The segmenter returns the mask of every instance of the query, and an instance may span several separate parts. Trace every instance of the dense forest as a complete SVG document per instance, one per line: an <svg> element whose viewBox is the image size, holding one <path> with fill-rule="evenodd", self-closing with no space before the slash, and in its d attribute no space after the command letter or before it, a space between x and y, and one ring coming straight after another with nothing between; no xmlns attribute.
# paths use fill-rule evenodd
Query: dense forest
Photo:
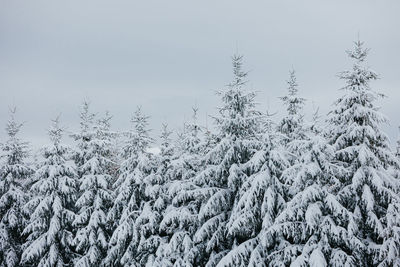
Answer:
<svg viewBox="0 0 400 267"><path fill-rule="evenodd" d="M247 73L244 69L242 55L233 55L233 80L216 94L220 100L219 113L212 117L214 121L213 131L201 126L197 119L198 108L193 108L191 120L185 123L184 129L174 132L163 124L161 137L151 136L148 124L149 118L140 107L132 115L130 131L118 132L111 130L111 114L100 116L92 111L88 102L83 102L80 113L80 130L70 136L75 140L72 146L63 145L62 136L66 134L60 118L54 118L48 131L49 141L35 161L29 160L30 145L18 136L24 125L16 121L14 108L6 127L9 140L1 140L0 189L0 266L181 266L313 266L400 266L400 143L391 145L381 126L388 122L374 102L383 96L369 85L379 77L366 63L368 51L361 41L355 41L353 50L346 52L353 64L351 69L341 72L339 77L342 81L341 96L334 102L333 109L325 116L315 112L310 120L305 119L304 108L306 101L301 95L294 70L288 77L286 95L278 99L286 109L285 118L277 120L274 115L258 110L256 92L249 90ZM159 154L149 151L156 139L160 139Z"/></svg>

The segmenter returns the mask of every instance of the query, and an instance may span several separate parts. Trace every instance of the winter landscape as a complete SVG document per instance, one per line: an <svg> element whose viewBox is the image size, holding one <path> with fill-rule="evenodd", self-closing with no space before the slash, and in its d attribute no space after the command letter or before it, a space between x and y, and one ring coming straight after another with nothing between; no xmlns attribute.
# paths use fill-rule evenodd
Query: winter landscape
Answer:
<svg viewBox="0 0 400 267"><path fill-rule="evenodd" d="M400 266L400 163L400 141L397 153L391 149L387 137L380 127L386 120L375 105L375 100L383 96L369 84L379 77L366 65L368 50L359 39L347 54L353 63L352 68L341 73L339 78L343 81L343 93L327 116L320 116L316 111L311 121L306 121L302 110L306 100L299 95L295 72L291 70L287 83L287 94L280 98L287 111L285 118L276 122L271 114L260 112L256 106L256 92L247 89L247 74L243 67L243 56L232 56L233 80L217 93L220 100L219 114L214 117L216 131L209 131L197 123L197 108L193 108L192 118L173 141L168 125L163 124L159 154L148 151L153 141L148 128L148 118L139 106L131 120L131 130L123 133L114 132L110 126L111 117L107 112L103 117L95 116L87 101L82 104L80 116L80 131L71 135L76 144L71 148L62 144L63 128L58 117L54 119L48 132L49 144L41 150L41 156L33 163L27 164L28 145L17 136L23 125L15 120L15 109L11 109L11 116L6 128L8 139L2 146L0 193L0 258L2 266L262 266Z"/></svg>
<svg viewBox="0 0 400 267"><path fill-rule="evenodd" d="M132 102L128 107L116 100L115 108L122 106L129 119L123 122L123 129L113 126L120 118L96 103L102 93L89 95L71 104L73 92L63 89L55 91L64 100L60 102L45 89L36 91L37 99L17 95L12 89L2 87L18 83L10 73L22 49L0 44L4 51L15 51L11 57L0 51L0 57L7 65L0 63L1 121L5 121L0 141L0 267L32 266L53 267L72 266L87 267L106 266L187 267L204 266L301 267L400 266L400 138L392 140L398 133L398 105L394 112L384 113L386 100L398 103L398 94L391 83L387 83L391 90L385 91L375 84L386 75L370 63L371 54L379 58L385 51L371 47L361 34L354 34L355 38L346 41L348 48L339 52L342 71L327 74L335 77L339 84L333 93L326 88L312 91L310 98L305 96L303 82L294 66L287 71L278 97L265 98L252 82L252 70L246 54L236 45L226 66L229 79L213 85L217 92L208 92L206 101L195 102L185 111L178 108L184 101L179 96L189 94L196 100L196 93L183 91L171 92L161 86L160 93L150 98L139 91L126 97ZM177 120L164 120L154 130L154 110L167 114L169 109L185 112L183 125L177 127ZM35 131L28 125L51 117L40 138L35 137ZM0 11L0 32L10 37L15 33L2 21L15 22ZM64 101L69 113L75 114L72 121L61 112ZM50 112L46 102L53 103L59 109L56 113ZM162 89L169 97L158 106L157 98L162 99ZM288 39L296 43L295 31L290 31ZM26 80L30 79L25 70L16 68ZM351 15L357 21L366 21L362 15ZM215 109L209 110L205 102L216 103ZM104 101L114 103L114 93ZM327 45L328 50L340 49L333 44ZM364 9L349 5L351 12ZM9 96L15 97L10 103L3 103ZM9 11L21 9L4 5ZM144 77L150 82L158 77ZM309 57L310 65L317 59ZM76 77L66 71L66 77ZM32 103L37 108L27 109ZM295 53L302 55L300 47ZM116 88L115 94L123 92Z"/></svg>

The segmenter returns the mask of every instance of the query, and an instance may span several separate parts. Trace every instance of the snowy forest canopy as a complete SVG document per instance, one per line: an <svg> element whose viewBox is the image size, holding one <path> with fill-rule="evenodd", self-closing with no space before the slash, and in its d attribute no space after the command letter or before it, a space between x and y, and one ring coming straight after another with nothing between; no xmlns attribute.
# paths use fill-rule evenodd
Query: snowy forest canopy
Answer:
<svg viewBox="0 0 400 267"><path fill-rule="evenodd" d="M111 114L99 116L92 112L88 103L84 101L80 113L80 130L70 135L75 142L71 147L63 144L62 137L65 131L58 117L54 119L48 132L49 143L32 163L28 161L29 144L18 137L23 124L16 122L14 108L6 128L8 139L1 143L0 184L0 266L298 266L400 266L400 141L395 152L381 126L388 122L374 102L382 96L369 85L379 76L368 67L366 60L368 51L358 40L347 54L353 63L352 68L340 73L342 96L334 102L334 107L325 117L315 112L311 121L306 121L303 110L306 102L298 88L295 72L291 71L287 83L287 93L280 100L286 109L285 117L279 120L257 109L256 93L248 88L247 74L242 65L242 55L233 55L233 80L217 93L220 100L219 113L213 117L216 130L210 130L197 123L197 108L193 108L192 120L185 123L184 129L176 133L177 138L172 138L172 132L167 125L162 125L160 153L151 153L149 149L155 141L148 128L148 117L139 107L133 115L129 132L114 132L111 127Z"/></svg>

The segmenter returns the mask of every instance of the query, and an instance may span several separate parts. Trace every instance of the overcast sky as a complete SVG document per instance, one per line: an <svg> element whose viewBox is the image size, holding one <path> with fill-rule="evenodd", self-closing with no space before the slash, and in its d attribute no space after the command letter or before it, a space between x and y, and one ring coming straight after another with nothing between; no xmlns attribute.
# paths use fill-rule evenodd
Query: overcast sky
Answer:
<svg viewBox="0 0 400 267"><path fill-rule="evenodd" d="M345 0L335 1L308 0L302 1L204 1L173 0L165 1L112 1L108 0L30 1L0 0L0 124L2 129L8 118L8 107L14 105L18 108L17 119L26 122L21 135L36 146L47 141L46 131L52 118L61 113L62 122L70 131L78 129L79 107L84 98L90 100L93 110L101 114L107 109L114 115L113 126L117 129L128 129L131 115L139 104L151 118L151 127L157 135L162 122L168 122L173 127L181 127L184 120L189 118L192 105L200 107L200 122L205 123L207 114L215 114L218 99L213 92L229 82L232 78L230 56L237 50L245 56L245 68L249 70L250 87L259 91L260 109L282 112L278 97L285 94L288 71L293 67L297 72L300 94L308 99L307 114L311 113L313 106L319 106L322 114L328 112L334 100L342 93L337 90L344 85L337 77L337 73L350 67L351 62L344 51L351 48L358 34L370 49L369 64L382 78L372 84L373 88L387 95L379 104L391 123L385 130L393 143L398 137L400 93L400 1ZM6 134L1 130L0 141L4 140Z"/></svg>

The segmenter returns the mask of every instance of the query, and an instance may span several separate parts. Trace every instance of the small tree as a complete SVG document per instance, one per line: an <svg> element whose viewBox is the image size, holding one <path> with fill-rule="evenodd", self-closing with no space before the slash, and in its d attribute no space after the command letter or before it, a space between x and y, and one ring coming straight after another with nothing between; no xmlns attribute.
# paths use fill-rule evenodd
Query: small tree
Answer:
<svg viewBox="0 0 400 267"><path fill-rule="evenodd" d="M88 159L88 155L89 143L93 138L94 134L93 127L95 116L90 110L90 106L89 102L85 101L82 104L80 115L80 132L70 135L77 143L77 148L75 152L74 159L78 168L78 174L80 178L82 176L79 169L83 164L85 164Z"/></svg>
<svg viewBox="0 0 400 267"><path fill-rule="evenodd" d="M294 69L290 73L289 81L287 81L288 87L288 92L286 96L280 98L285 106L287 111L287 115L283 118L278 126L278 129L286 138L283 139L284 143L286 144L294 140L297 140L302 138L304 134L304 119L303 110L305 102L305 99L298 96L298 85Z"/></svg>
<svg viewBox="0 0 400 267"><path fill-rule="evenodd" d="M111 160L112 146L111 138L109 135L109 125L110 117L98 121L96 126L90 127L90 124L93 117L88 111L87 105L85 105L81 116L81 133L75 136L80 140L78 156L77 157L78 162L79 184L79 197L76 202L77 214L73 223L77 230L75 238L77 252L81 253L76 262L76 266L98 266L106 256L110 232L110 228L107 224L107 214L112 202L111 184L113 181L112 171L115 163Z"/></svg>
<svg viewBox="0 0 400 267"><path fill-rule="evenodd" d="M30 189L34 192L34 197L26 204L26 208L33 211L24 232L29 235L27 244L22 255L22 263L38 266L58 266L71 265L74 257L73 252L73 235L72 222L75 216L74 211L74 205L77 195L77 177L75 165L72 161L68 160L69 148L61 144L63 130L59 125L58 118L53 121L49 134L52 145L43 149L43 161L35 173L35 182Z"/></svg>
<svg viewBox="0 0 400 267"><path fill-rule="evenodd" d="M23 206L27 200L27 196L24 186L28 178L33 171L25 162L28 152L28 143L22 141L18 138L18 134L23 124L19 123L15 120L16 109L12 108L10 114L10 118L7 124L6 129L8 140L2 145L2 149L0 171L0 262L1 266L18 266L22 252L21 247L24 241L23 230L25 226L27 217L23 210Z"/></svg>
<svg viewBox="0 0 400 267"><path fill-rule="evenodd" d="M163 218L163 214L168 204L169 200L167 191L170 180L171 162L174 153L174 149L170 135L173 133L168 128L167 124L162 124L161 141L161 152L156 158L156 171L144 178L145 189L144 187L145 200L141 214L136 220L135 225L136 229L139 231L140 239L138 247L138 252L141 264L158 264L154 262L157 250L161 246L167 242L167 238L159 234L160 224Z"/></svg>
<svg viewBox="0 0 400 267"><path fill-rule="evenodd" d="M125 142L122 148L121 158L123 159L119 171L119 176L113 187L116 193L116 197L108 215L108 220L111 224L115 224L115 229L110 239L107 255L105 262L106 265L119 266L138 264L136 251L139 241L139 237L138 232L133 225L140 214L143 200L145 200L143 179L150 174L152 168L151 156L147 151L153 140L149 135L148 124L148 116L144 115L139 106L131 120L132 125L132 129L124 134L126 138Z"/></svg>
<svg viewBox="0 0 400 267"><path fill-rule="evenodd" d="M200 189L193 183L193 179L201 168L200 159L204 149L204 144L200 138L200 128L197 122L197 108L193 108L193 118L192 122L186 122L182 133L178 137L178 148L175 152L170 163L171 166L168 175L169 180L164 189L167 197L167 206L162 212L163 218L160 224L160 236L168 236L168 240L159 247L157 253L156 264L166 266L172 265L177 266L185 266L190 265L192 255L191 251L193 248L193 235L198 226L197 214L199 201L196 198L196 192Z"/></svg>

